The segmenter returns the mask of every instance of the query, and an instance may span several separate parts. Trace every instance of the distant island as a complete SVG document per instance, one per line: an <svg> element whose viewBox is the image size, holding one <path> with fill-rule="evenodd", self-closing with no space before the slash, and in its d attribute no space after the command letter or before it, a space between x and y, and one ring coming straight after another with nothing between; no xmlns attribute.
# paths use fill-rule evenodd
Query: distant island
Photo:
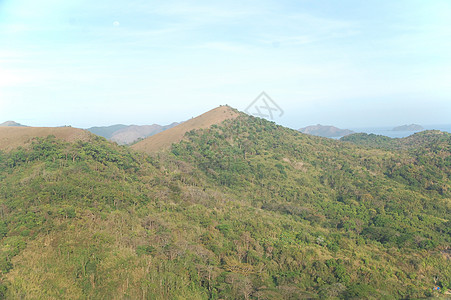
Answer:
<svg viewBox="0 0 451 300"><path fill-rule="evenodd" d="M421 131L425 129L421 126L417 124L409 124L411 125L406 125L398 126L393 128L392 131Z"/></svg>
<svg viewBox="0 0 451 300"><path fill-rule="evenodd" d="M318 124L316 125L309 126L299 129L300 132L307 134L318 136L331 138L336 137L341 137L354 133L352 130L346 129L342 129L332 126L326 126Z"/></svg>
<svg viewBox="0 0 451 300"><path fill-rule="evenodd" d="M5 121L7 122L0 123L0 127L26 127L26 126L21 124L14 121Z"/></svg>

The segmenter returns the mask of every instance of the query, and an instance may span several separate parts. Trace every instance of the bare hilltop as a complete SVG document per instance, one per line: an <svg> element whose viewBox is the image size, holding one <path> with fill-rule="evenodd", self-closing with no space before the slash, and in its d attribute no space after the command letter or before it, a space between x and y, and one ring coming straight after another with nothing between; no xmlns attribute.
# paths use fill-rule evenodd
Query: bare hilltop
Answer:
<svg viewBox="0 0 451 300"><path fill-rule="evenodd" d="M219 124L228 119L234 119L239 116L239 113L228 106L220 106L201 115L185 122L179 125L149 137L139 142L131 147L136 150L149 153L169 148L174 143L181 141L186 133L192 130L209 128L211 125Z"/></svg>

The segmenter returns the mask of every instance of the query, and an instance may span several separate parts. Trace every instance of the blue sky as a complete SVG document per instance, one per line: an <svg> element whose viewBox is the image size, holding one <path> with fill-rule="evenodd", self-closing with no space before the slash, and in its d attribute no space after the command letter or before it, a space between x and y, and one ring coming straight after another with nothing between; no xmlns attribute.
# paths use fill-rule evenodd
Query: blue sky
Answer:
<svg viewBox="0 0 451 300"><path fill-rule="evenodd" d="M312 1L162 1L6 0L0 0L0 122L11 119L28 125L39 126L69 125L80 127L116 124L165 124L190 118L222 104L243 110L264 90L286 111L276 122L294 128L320 123L346 127L387 126L409 123L430 124L451 124L451 2L447 0L410 1Z"/></svg>

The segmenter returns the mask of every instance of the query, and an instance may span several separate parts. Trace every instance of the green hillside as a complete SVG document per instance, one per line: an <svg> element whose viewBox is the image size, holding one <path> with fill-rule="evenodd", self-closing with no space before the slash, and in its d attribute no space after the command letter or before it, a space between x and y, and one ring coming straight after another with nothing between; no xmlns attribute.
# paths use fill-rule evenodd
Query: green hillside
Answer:
<svg viewBox="0 0 451 300"><path fill-rule="evenodd" d="M425 149L430 150L433 152L442 148L448 148L449 153L451 142L451 134L449 133L436 130L429 130L416 133L404 138L391 138L386 136L373 134L359 133L352 134L341 138L340 141L350 142L358 145L376 148L381 148L395 150L414 150Z"/></svg>
<svg viewBox="0 0 451 300"><path fill-rule="evenodd" d="M438 144L418 142L409 150L390 147L374 148L302 134L267 121L243 115L207 129L188 132L184 140L167 151L147 155L111 143L100 137L83 142L67 143L54 138L36 139L32 145L9 152L0 152L0 244L1 297L16 299L293 299L311 298L332 299L397 299L420 298L434 295L433 288L438 285L444 294L451 286L450 244L451 240L451 155L449 138Z"/></svg>

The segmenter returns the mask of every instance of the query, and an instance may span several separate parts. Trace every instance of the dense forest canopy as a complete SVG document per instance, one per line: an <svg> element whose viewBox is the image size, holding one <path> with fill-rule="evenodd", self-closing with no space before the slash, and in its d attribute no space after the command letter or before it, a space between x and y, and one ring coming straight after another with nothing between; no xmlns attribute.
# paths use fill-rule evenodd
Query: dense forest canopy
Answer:
<svg viewBox="0 0 451 300"><path fill-rule="evenodd" d="M439 132L422 132L405 139L395 140L370 135L354 134L339 141L306 135L265 120L243 115L206 129L189 131L182 142L174 144L170 150L144 154L94 136L88 140L69 143L51 137L35 139L32 144L7 152L0 152L0 272L0 295L7 298L144 299L295 299L310 298L333 299L402 299L432 296L437 285L444 294L451 286L451 141L450 134Z"/></svg>

